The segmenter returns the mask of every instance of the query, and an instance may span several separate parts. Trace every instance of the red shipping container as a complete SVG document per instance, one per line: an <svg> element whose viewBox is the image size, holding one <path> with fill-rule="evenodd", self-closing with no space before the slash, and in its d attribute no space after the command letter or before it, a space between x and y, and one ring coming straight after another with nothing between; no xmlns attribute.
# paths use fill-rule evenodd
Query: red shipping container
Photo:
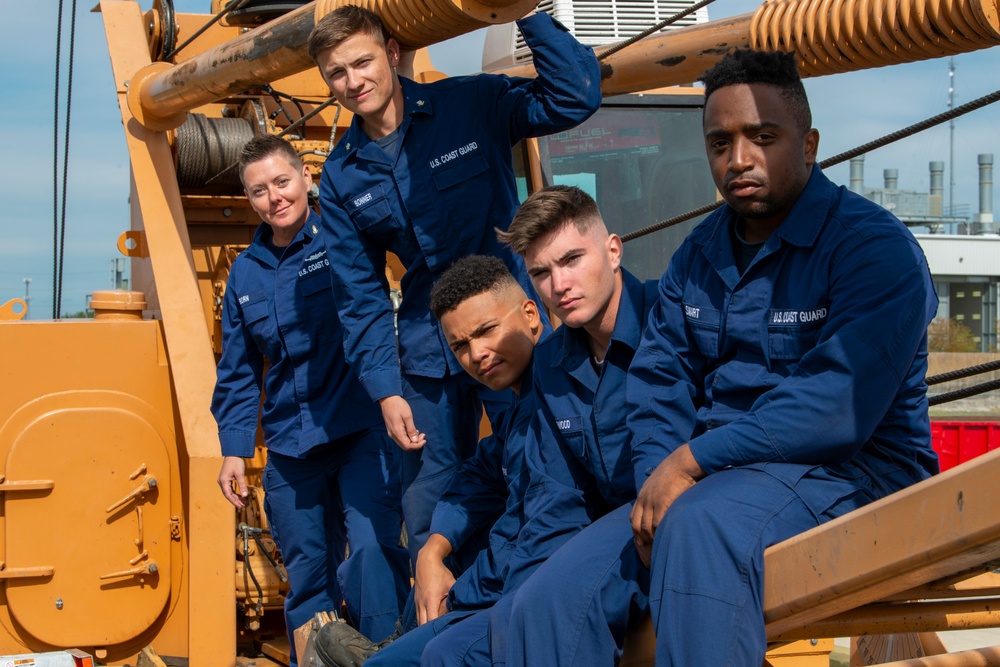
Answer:
<svg viewBox="0 0 1000 667"><path fill-rule="evenodd" d="M931 421L932 446L939 456L941 470L944 471L1000 447L1000 422L952 421Z"/></svg>

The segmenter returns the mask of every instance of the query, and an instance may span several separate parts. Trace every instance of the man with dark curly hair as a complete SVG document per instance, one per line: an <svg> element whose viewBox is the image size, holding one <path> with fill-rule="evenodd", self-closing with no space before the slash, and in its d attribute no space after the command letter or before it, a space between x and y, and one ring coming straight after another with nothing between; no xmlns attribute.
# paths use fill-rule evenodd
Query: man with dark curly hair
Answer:
<svg viewBox="0 0 1000 667"><path fill-rule="evenodd" d="M543 564L513 597L507 665L613 665L620 656L626 631L649 608L656 629L656 666L762 665L767 645L762 604L765 548L919 481L939 470L930 442L925 381L927 328L938 305L924 256L910 232L890 212L828 180L815 163L819 134L811 128L806 97L792 55L737 51L707 73L703 129L710 169L726 205L699 225L675 254L659 284L659 297L629 370L626 391L637 499L586 528Z"/></svg>

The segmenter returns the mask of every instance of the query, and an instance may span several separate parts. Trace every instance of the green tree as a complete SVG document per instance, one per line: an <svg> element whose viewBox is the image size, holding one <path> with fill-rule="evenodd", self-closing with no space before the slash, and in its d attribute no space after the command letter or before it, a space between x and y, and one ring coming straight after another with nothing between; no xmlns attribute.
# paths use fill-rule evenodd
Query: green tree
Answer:
<svg viewBox="0 0 1000 667"><path fill-rule="evenodd" d="M979 352L978 346L970 329L966 326L953 318L935 318L928 327L928 351L933 352Z"/></svg>

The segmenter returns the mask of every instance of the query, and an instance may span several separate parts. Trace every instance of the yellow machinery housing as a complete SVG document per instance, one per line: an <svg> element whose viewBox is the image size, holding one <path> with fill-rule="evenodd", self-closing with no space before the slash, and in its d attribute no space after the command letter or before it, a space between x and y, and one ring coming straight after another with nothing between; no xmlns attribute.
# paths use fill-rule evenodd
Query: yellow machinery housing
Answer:
<svg viewBox="0 0 1000 667"><path fill-rule="evenodd" d="M332 142L350 121L350 113L322 103L330 94L305 54L304 41L316 20L339 5L335 0L317 0L254 28L222 19L174 55L168 52L210 21L210 15L178 14L159 0L147 13L131 0L100 0L132 170L131 229L123 233L118 248L131 259L134 292L95 293L93 322L0 322L0 348L15 351L4 364L0 413L0 656L78 646L106 663L131 662L145 645L196 667L229 667L237 663L237 645L261 646L284 634L279 611L287 585L268 557L275 557L273 541L253 539L254 529L267 529L258 482L248 508L238 516L219 493L220 446L209 407L220 343L222 295L232 258L250 242L257 223L230 168L240 145L255 133L285 131L292 123L266 87L300 99L308 120L287 134L318 174ZM609 57L601 64L608 119L633 102L625 94L693 82L702 71L735 47L798 51L805 75L818 75L937 57L993 46L1000 41L996 0L773 0L751 14L654 35ZM913 599L906 591L1000 557L1000 525L992 518L944 515L941 531L877 550L879 517L938 507L953 511L953 497L983 498L999 460L985 456L976 475L941 476L930 493L921 488L775 548L768 555L768 636L786 641L877 626L882 633L917 627L866 620L851 610L888 596ZM715 198L701 149L669 153L661 135L684 109L700 124L698 101L688 91L666 90L667 120L649 121L635 173L621 174L594 136L617 130L625 120L593 120L576 132L516 147L519 178L525 193L549 183L573 154L601 175L602 186L642 225ZM535 0L365 0L406 48L417 48L529 13ZM651 203L648 194L672 182L673 211ZM772 655L775 664L817 664L787 648ZM815 555L832 548L859 560L834 562ZM422 54L415 63L419 77L438 77ZM645 104L633 118L655 118L659 106ZM629 659L641 664L646 649L632 646ZM271 657L281 659L280 639L269 644ZM531 65L507 71L532 76ZM16 320L9 307L0 316Z"/></svg>

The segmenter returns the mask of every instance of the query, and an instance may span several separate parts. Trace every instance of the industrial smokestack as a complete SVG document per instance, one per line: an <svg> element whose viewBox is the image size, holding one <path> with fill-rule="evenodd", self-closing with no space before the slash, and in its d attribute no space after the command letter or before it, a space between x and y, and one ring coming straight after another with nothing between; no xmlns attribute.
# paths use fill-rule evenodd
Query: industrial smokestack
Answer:
<svg viewBox="0 0 1000 667"><path fill-rule="evenodd" d="M883 173L884 177L884 187L887 189L896 189L898 186L898 169L885 169Z"/></svg>
<svg viewBox="0 0 1000 667"><path fill-rule="evenodd" d="M943 196L944 186L944 161L932 161L929 163L930 177L930 195L936 195Z"/></svg>
<svg viewBox="0 0 1000 667"><path fill-rule="evenodd" d="M981 234L990 234L994 233L993 202L992 194L993 184L993 154L978 154L979 172L979 212L975 217L974 233Z"/></svg>
<svg viewBox="0 0 1000 667"><path fill-rule="evenodd" d="M993 178L993 154L979 154L978 159L980 180L979 203L980 206L979 210L980 214L988 213L992 216L993 210L992 196Z"/></svg>
<svg viewBox="0 0 1000 667"><path fill-rule="evenodd" d="M944 161L932 161L929 163L930 179L929 206L929 214L932 216L943 216L943 210L944 170Z"/></svg>
<svg viewBox="0 0 1000 667"><path fill-rule="evenodd" d="M850 173L849 190L855 193L863 195L864 179L864 155L850 159Z"/></svg>

